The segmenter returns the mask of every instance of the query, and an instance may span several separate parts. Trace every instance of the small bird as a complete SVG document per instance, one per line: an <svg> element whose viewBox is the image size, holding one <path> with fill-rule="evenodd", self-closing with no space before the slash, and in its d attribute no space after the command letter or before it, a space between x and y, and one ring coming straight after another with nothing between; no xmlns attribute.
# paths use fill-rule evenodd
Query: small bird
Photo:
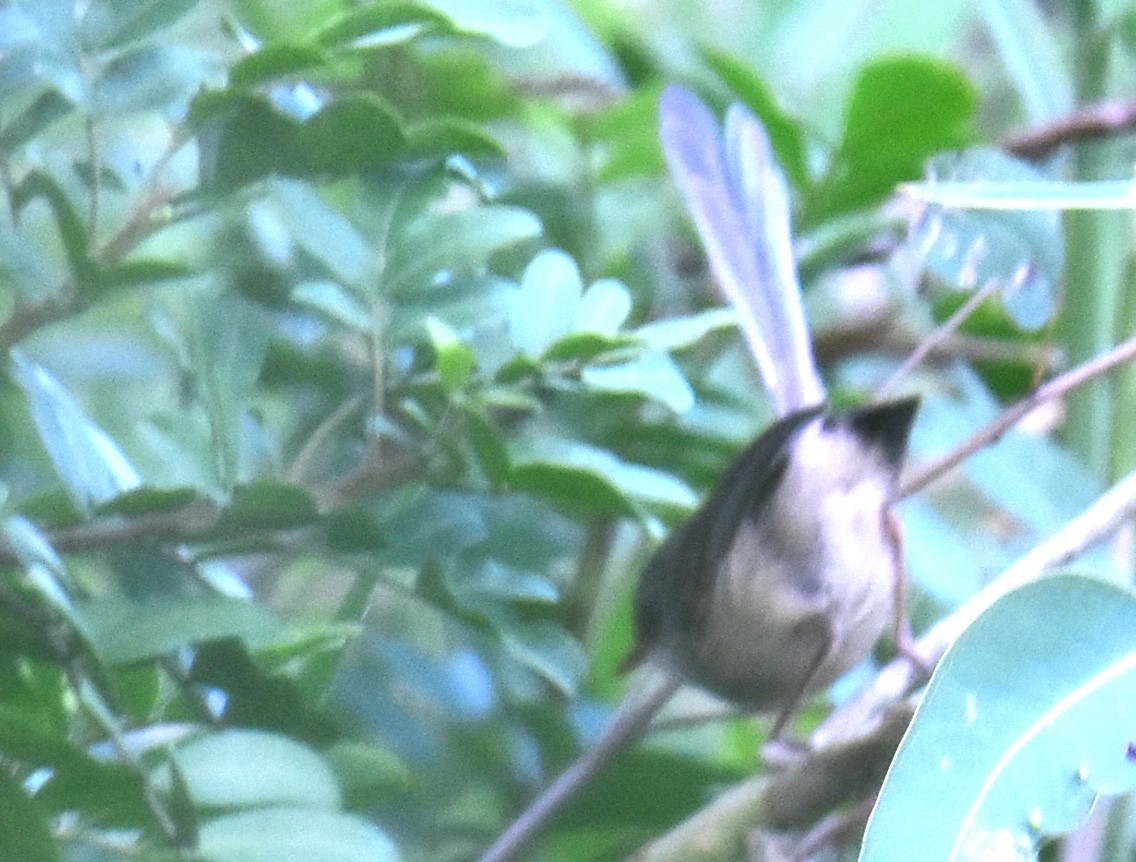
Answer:
<svg viewBox="0 0 1136 862"><path fill-rule="evenodd" d="M700 508L657 549L642 571L636 596L636 643L625 665L650 658L678 677L750 711L776 711L775 736L808 695L824 687L866 657L894 613L894 599L903 570L899 528L888 507L896 489L918 403L914 397L838 410L824 407L825 391L814 361L791 251L787 189L762 126L742 105L733 105L727 113L724 143L712 113L691 92L673 86L664 91L660 105L660 136L668 165L702 239L713 274L737 310L742 329L780 417L737 456Z"/></svg>
<svg viewBox="0 0 1136 862"><path fill-rule="evenodd" d="M648 660L667 670L661 683L622 704L597 743L563 772L486 851L480 862L508 860L620 749L635 739L682 682L696 685L748 710L778 714L769 737L776 738L804 700L865 658L892 616L903 573L900 529L890 509L919 403L914 397L841 409L831 409L812 352L790 242L788 192L761 124L740 104L728 109L724 138L713 115L693 93L671 85L660 100L660 138L669 167L703 243L714 276L733 307L779 418L739 454L692 517L672 531L642 569L635 600L635 644L624 667Z"/></svg>

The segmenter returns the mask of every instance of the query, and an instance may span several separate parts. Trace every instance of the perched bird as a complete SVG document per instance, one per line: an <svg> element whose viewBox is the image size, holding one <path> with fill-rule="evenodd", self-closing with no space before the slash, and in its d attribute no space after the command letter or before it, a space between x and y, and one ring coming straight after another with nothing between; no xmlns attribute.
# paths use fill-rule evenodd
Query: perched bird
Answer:
<svg viewBox="0 0 1136 862"><path fill-rule="evenodd" d="M691 518L671 532L642 569L635 601L635 644L624 666L650 660L667 671L666 680L645 695L622 706L599 741L551 785L488 851L481 862L508 859L556 809L623 746L636 737L680 684L696 685L747 710L777 713L771 736L777 736L804 700L865 658L889 621L903 573L900 529L890 509L919 402L914 397L835 410L827 406L824 386L815 365L791 249L788 192L761 124L740 104L728 109L723 136L713 115L693 93L671 85L660 101L660 138L669 168L703 243L712 272L734 309L779 418L738 455Z"/></svg>

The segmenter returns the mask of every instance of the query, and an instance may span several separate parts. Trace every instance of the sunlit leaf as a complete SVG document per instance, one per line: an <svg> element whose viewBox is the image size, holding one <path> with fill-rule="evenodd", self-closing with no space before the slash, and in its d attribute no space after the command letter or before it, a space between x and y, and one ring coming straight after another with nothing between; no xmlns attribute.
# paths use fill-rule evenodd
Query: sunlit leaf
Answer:
<svg viewBox="0 0 1136 862"><path fill-rule="evenodd" d="M581 371L581 380L587 388L599 391L633 393L640 394L663 404L677 413L683 413L692 408L695 402L693 390L673 360L667 354L651 351L624 362L590 365Z"/></svg>
<svg viewBox="0 0 1136 862"><path fill-rule="evenodd" d="M509 324L513 343L527 356L535 358L558 339L570 332L583 292L582 280L575 261L561 250L551 249L540 252L526 267L517 293L511 298L509 306Z"/></svg>
<svg viewBox="0 0 1136 862"><path fill-rule="evenodd" d="M1110 584L1079 577L1054 577L1031 584L1004 597L972 624L942 659L885 781L863 843L862 862L898 859L916 845L929 858L952 860L997 858L1033 859L1043 838L1067 833L1084 819L1097 793L1120 794L1136 784L1132 729L1136 720L1136 596ZM922 816L933 808L935 817Z"/></svg>
<svg viewBox="0 0 1136 862"><path fill-rule="evenodd" d="M318 809L291 807L272 807L222 816L207 823L201 829L198 852L212 862L280 862L285 859L333 860L337 862L398 862L400 856L394 843L375 826L361 817Z"/></svg>
<svg viewBox="0 0 1136 862"><path fill-rule="evenodd" d="M199 806L219 808L253 808L290 805L333 810L340 805L339 787L331 767L315 751L285 736L254 730L233 728L199 736L178 746L173 756L193 801ZM163 764L152 777L157 786L168 788L171 782L170 768Z"/></svg>
<svg viewBox="0 0 1136 862"><path fill-rule="evenodd" d="M12 353L14 377L26 397L41 440L59 476L79 511L86 511L140 485L141 478L114 441L100 428L91 421L65 388L45 369L17 352Z"/></svg>

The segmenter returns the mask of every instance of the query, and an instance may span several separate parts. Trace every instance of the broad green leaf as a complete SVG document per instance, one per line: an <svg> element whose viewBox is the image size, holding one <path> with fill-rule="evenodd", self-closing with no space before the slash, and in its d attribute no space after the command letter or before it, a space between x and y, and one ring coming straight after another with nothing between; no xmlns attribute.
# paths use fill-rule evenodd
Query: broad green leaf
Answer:
<svg viewBox="0 0 1136 862"><path fill-rule="evenodd" d="M443 388L450 393L455 393L464 388L476 364L476 356L469 346L461 342L456 332L446 323L433 315L425 320L425 327L434 352L436 370Z"/></svg>
<svg viewBox="0 0 1136 862"><path fill-rule="evenodd" d="M303 3L297 3L292 0L237 0L233 5L242 22L252 33L265 42L286 41L297 43L305 41L326 22L342 12L346 4L339 0L309 0Z"/></svg>
<svg viewBox="0 0 1136 862"><path fill-rule="evenodd" d="M330 765L312 749L285 736L250 729L229 729L196 737L178 746L172 755L195 804L207 808L259 808L273 806L294 806L319 809L337 809L340 804L339 786ZM158 788L167 789L171 786L171 771L168 764L163 764L154 772L153 779Z"/></svg>
<svg viewBox="0 0 1136 862"><path fill-rule="evenodd" d="M634 510L622 493L604 476L591 468L541 461L530 461L515 464L510 472L509 483L514 490L527 492L545 499L572 512L631 515Z"/></svg>
<svg viewBox="0 0 1136 862"><path fill-rule="evenodd" d="M1017 325L1036 330L1052 316L1064 269L1063 239L1057 213L1041 208L1009 208L1003 205L1015 194L1018 205L1028 203L1044 187L1056 192L1058 185L1071 189L1075 184L1046 182L1031 166L997 152L973 149L956 156L940 156L929 165L930 181L915 187L914 194L928 199L928 205L911 226L909 241L923 260L924 266L945 285L972 292L995 280L1004 285L1000 295L1004 306ZM968 187L970 200L985 201L986 206L966 207L966 200L956 193ZM1129 200L1136 202L1129 189Z"/></svg>
<svg viewBox="0 0 1136 862"><path fill-rule="evenodd" d="M249 601L214 596L194 599L178 598L139 602L124 598L102 598L75 602L75 613L82 623L82 628L97 655L107 664L123 664L165 656L192 644L227 638L240 638L252 648L263 646L277 639L282 631L281 624L266 608Z"/></svg>
<svg viewBox="0 0 1136 862"><path fill-rule="evenodd" d="M100 505L97 510L101 514L117 514L132 517L175 511L184 508L199 499L198 492L189 488L163 489L141 486L131 490L124 492Z"/></svg>
<svg viewBox="0 0 1136 862"><path fill-rule="evenodd" d="M460 154L471 156L505 156L505 146L482 126L457 118L434 118L409 126L406 130L406 150L408 155L421 158L436 158Z"/></svg>
<svg viewBox="0 0 1136 862"><path fill-rule="evenodd" d="M262 480L236 487L233 491L232 498L218 524L219 531L247 535L250 531L263 530L286 530L309 524L316 520L319 514L317 502L305 488L281 482Z"/></svg>
<svg viewBox="0 0 1136 862"><path fill-rule="evenodd" d="M665 353L650 351L624 362L600 365L590 365L581 372L581 380L587 388L598 391L632 393L639 394L663 404L676 413L683 413L691 409L695 404L694 392L684 376L670 356Z"/></svg>
<svg viewBox="0 0 1136 862"><path fill-rule="evenodd" d="M273 197L281 217L288 228L295 242L327 267L329 272L344 285L362 291L374 271L374 254L360 233L350 221L326 202L310 184L299 180L279 179L271 184Z"/></svg>
<svg viewBox="0 0 1136 862"><path fill-rule="evenodd" d="M738 322L736 313L730 308L723 307L709 310L690 316L674 318L644 325L635 330L634 334L655 350L665 352L683 349L694 345L712 332L722 329L736 327Z"/></svg>
<svg viewBox="0 0 1136 862"><path fill-rule="evenodd" d="M510 479L516 489L539 495L557 504L579 511L598 513L637 514L640 504L654 504L690 509L697 503L696 497L686 484L666 472L624 461L608 451L579 442L549 439L522 443L513 455L514 464Z"/></svg>
<svg viewBox="0 0 1136 862"><path fill-rule="evenodd" d="M406 793L410 787L412 771L409 765L388 749L377 745L360 742L344 741L334 745L326 751L327 760L335 770L343 792L345 808L357 810L393 796Z"/></svg>
<svg viewBox="0 0 1136 862"><path fill-rule="evenodd" d="M537 358L561 337L570 333L583 293L583 285L576 263L568 254L557 249L549 249L541 252L526 267L518 291L509 299L508 316L512 341L525 356Z"/></svg>
<svg viewBox="0 0 1136 862"><path fill-rule="evenodd" d="M390 106L377 96L369 93L357 93L338 98L323 107L306 121L301 138L300 167L304 167L303 175L340 177L355 174L392 162L403 154L407 139L401 122Z"/></svg>
<svg viewBox="0 0 1136 862"><path fill-rule="evenodd" d="M307 44L271 43L237 61L229 71L229 82L232 87L250 89L275 79L298 74L322 66L325 61L324 53L317 48Z"/></svg>
<svg viewBox="0 0 1136 862"><path fill-rule="evenodd" d="M61 858L45 813L27 794L15 777L4 768L0 773L0 858L22 862L58 862Z"/></svg>
<svg viewBox="0 0 1136 862"><path fill-rule="evenodd" d="M977 106L977 94L972 84L958 68L944 61L927 57L906 56L873 61L857 77L846 113L845 126L838 154L828 174L809 193L806 210L811 219L874 205L888 195L897 183L919 177L925 159L942 150L957 148L971 142L970 125Z"/></svg>
<svg viewBox="0 0 1136 862"><path fill-rule="evenodd" d="M1117 586L1085 578L1058 575L1026 586L997 601L963 633L940 662L882 788L864 840L861 862L907 858L914 846L923 857L942 860L1033 859L1043 838L1064 834L1082 821L1097 793L1119 794L1136 785L1132 727L1136 726L1136 595Z"/></svg>
<svg viewBox="0 0 1136 862"><path fill-rule="evenodd" d="M632 306L630 293L622 283L615 279L600 279L590 285L584 292L573 318L572 329L578 332L592 332L610 336L615 335L626 321Z"/></svg>
<svg viewBox="0 0 1136 862"><path fill-rule="evenodd" d="M400 856L394 843L375 826L360 817L317 809L293 807L275 807L222 816L201 827L198 853L210 862L281 862L285 860L317 860L329 862L398 862Z"/></svg>
<svg viewBox="0 0 1136 862"><path fill-rule="evenodd" d="M115 442L100 428L92 422L66 389L45 369L28 359L20 352L12 351L13 378L25 395L40 438L56 470L75 506L82 512L88 512L94 507L140 485L142 480Z"/></svg>
<svg viewBox="0 0 1136 862"><path fill-rule="evenodd" d="M466 421L466 434L483 474L495 487L506 482L509 475L510 465L509 455L503 431L485 412L473 406L467 406L462 410Z"/></svg>

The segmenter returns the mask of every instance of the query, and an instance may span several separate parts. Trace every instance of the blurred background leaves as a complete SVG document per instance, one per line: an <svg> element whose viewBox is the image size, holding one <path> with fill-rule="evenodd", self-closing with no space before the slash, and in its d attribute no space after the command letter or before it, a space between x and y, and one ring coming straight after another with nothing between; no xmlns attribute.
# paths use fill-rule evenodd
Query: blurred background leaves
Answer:
<svg viewBox="0 0 1136 862"><path fill-rule="evenodd" d="M912 443L916 462L943 453L1041 378L1101 352L1131 331L1132 232L1128 213L965 210L895 193L896 185L1030 180L1077 195L1071 180L1129 180L1136 150L1128 133L1022 154L1014 134L1132 90L1134 13L1123 3L946 2L510 0L404 2L325 0L22 0L0 6L0 339L8 372L0 386L0 765L0 858L25 860L470 859L602 726L625 683L614 673L630 642L630 590L639 563L771 414L662 167L654 106L665 82L683 79L717 108L740 99L764 121L793 190L797 249L822 368L838 402L866 396L929 331L977 289L998 288L908 385L926 399ZM1031 544L1058 529L1136 462L1129 425L1136 389L1123 373L1015 430L903 508L918 630L958 605ZM558 822L529 858L567 861L622 858L753 770L761 736L749 718L705 716L705 701L688 694L671 706L672 728L616 763ZM1081 572L1123 580L1131 561L1104 547L1081 560ZM1112 858L1129 858L1132 845L1117 837ZM1065 606L1068 626L1095 625Z"/></svg>

